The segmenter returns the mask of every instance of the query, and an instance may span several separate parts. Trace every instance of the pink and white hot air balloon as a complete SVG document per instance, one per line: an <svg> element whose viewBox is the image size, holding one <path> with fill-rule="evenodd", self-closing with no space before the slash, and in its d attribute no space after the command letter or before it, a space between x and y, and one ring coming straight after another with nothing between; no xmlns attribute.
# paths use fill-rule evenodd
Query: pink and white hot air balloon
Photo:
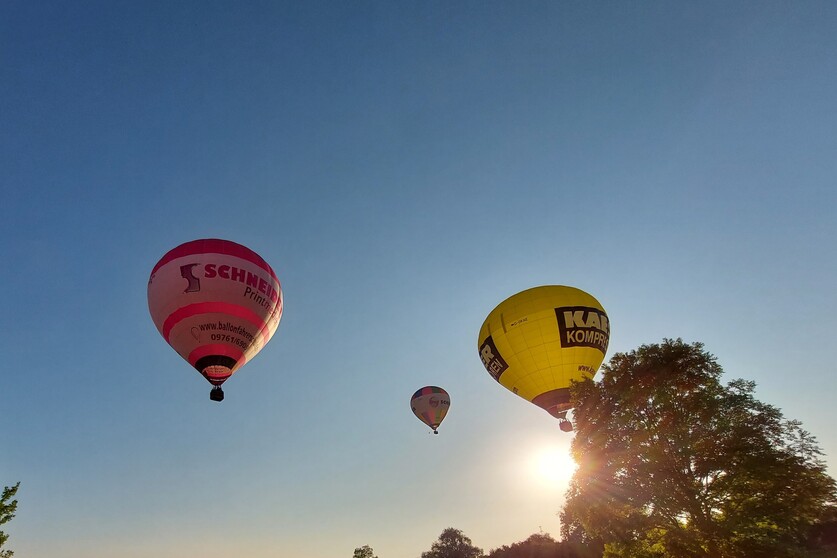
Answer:
<svg viewBox="0 0 837 558"><path fill-rule="evenodd" d="M411 398L411 408L416 417L432 429L433 433L438 435L438 427L444 419L450 407L450 396L444 389L436 386L426 386L416 391Z"/></svg>
<svg viewBox="0 0 837 558"><path fill-rule="evenodd" d="M279 280L271 267L255 252L237 243L218 239L201 239L182 244L166 253L153 268L148 284L148 303L151 316L158 330L171 347L213 385L209 398L215 401L223 400L222 384L266 345L276 331L283 312L283 296Z"/></svg>

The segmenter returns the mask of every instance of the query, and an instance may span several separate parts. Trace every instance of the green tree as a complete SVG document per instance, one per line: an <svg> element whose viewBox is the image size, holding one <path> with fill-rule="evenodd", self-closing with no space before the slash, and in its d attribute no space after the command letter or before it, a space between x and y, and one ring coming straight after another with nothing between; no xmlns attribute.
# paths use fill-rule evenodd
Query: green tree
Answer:
<svg viewBox="0 0 837 558"><path fill-rule="evenodd" d="M537 533L532 535L524 541L503 546L493 550L487 554L486 558L555 558L562 555L560 552L561 548L561 544L553 539L549 534L541 533Z"/></svg>
<svg viewBox="0 0 837 558"><path fill-rule="evenodd" d="M374 554L373 550L368 544L363 546L355 549L353 554L353 558L378 558Z"/></svg>
<svg viewBox="0 0 837 558"><path fill-rule="evenodd" d="M445 528L441 534L438 540L432 544L430 551L423 552L421 558L482 558L483 554L482 549L473 546L471 539L464 535L460 530L452 528Z"/></svg>
<svg viewBox="0 0 837 558"><path fill-rule="evenodd" d="M0 498L0 526L14 518L18 502L11 499L16 495L20 482L11 487L5 487ZM0 548L2 548L8 539L8 535L4 532L0 530ZM0 550L0 558L11 558L14 552L10 550Z"/></svg>
<svg viewBox="0 0 837 558"><path fill-rule="evenodd" d="M594 546L579 544L574 541L556 541L548 533L538 533L530 536L526 540L497 548L487 554L485 558L602 558L602 549Z"/></svg>
<svg viewBox="0 0 837 558"><path fill-rule="evenodd" d="M604 557L664 558L774 558L801 556L811 527L830 513L837 499L834 480L826 472L816 440L795 421L785 420L779 409L754 399L755 383L737 379L724 386L720 380L722 370L715 357L703 350L703 344L666 339L662 344L644 345L631 353L616 354L604 368L600 383L588 380L574 385L576 435L571 449L579 467L571 482L562 516L562 535L604 541Z"/></svg>

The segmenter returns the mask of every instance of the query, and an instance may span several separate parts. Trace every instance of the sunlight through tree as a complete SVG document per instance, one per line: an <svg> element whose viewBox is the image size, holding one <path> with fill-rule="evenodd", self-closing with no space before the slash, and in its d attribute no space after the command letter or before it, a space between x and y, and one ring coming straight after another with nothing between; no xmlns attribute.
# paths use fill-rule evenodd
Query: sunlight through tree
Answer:
<svg viewBox="0 0 837 558"><path fill-rule="evenodd" d="M755 383L738 379L724 385L720 381L722 368L701 344L666 339L662 344L643 345L635 351L615 355L605 367L599 383L589 380L575 385L577 435L571 448L579 467L573 478L562 515L562 532L565 537L582 534L605 542L605 557L793 557L804 548L810 528L825 516L837 498L834 479L827 475L816 440L795 421L785 419L779 409L754 398Z"/></svg>

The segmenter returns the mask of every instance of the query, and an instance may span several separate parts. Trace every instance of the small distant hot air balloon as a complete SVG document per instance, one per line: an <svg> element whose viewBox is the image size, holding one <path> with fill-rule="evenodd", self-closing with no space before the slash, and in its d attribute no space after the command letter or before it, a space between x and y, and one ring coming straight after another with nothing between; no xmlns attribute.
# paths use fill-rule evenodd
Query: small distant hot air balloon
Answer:
<svg viewBox="0 0 837 558"><path fill-rule="evenodd" d="M411 398L411 407L414 414L424 423L432 429L434 434L438 434L438 428L445 416L450 406L450 396L444 389L434 386L426 386L416 391Z"/></svg>
<svg viewBox="0 0 837 558"><path fill-rule="evenodd" d="M153 268L148 283L148 304L152 319L163 337L175 351L215 386L209 394L213 401L223 401L224 393L220 386L234 373L259 352L275 333L283 312L283 296L279 280L271 267L255 252L237 243L218 239L201 239L182 244L165 254Z"/></svg>
<svg viewBox="0 0 837 558"><path fill-rule="evenodd" d="M573 426L566 418L567 411L571 409L569 389L571 382L593 377L603 361L609 342L610 327L608 318L601 304L591 295L577 288L565 286L540 286L517 293L499 304L487 317L481 328L478 339L478 348L481 360L489 374L502 385L519 396L541 407L558 419L562 430L571 431Z"/></svg>

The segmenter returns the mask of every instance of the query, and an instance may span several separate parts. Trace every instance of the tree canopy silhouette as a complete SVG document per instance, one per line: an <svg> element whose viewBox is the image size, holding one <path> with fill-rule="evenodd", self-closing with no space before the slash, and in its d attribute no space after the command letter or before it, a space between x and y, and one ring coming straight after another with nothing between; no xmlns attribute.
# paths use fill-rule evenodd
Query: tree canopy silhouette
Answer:
<svg viewBox="0 0 837 558"><path fill-rule="evenodd" d="M582 544L569 540L557 541L548 534L541 532L529 536L526 540L497 548L490 551L485 558L602 558L602 549L598 547Z"/></svg>
<svg viewBox="0 0 837 558"><path fill-rule="evenodd" d="M604 368L600 383L588 380L574 385L576 435L571 448L579 466L572 480L561 516L563 538L597 539L604 543L605 557L748 558L797 556L803 550L810 528L831 511L837 497L834 479L828 476L816 440L795 421L785 419L779 409L754 398L755 383L738 379L725 385L721 383L722 368L701 344L666 339L662 344L644 345L632 352L616 354Z"/></svg>
<svg viewBox="0 0 837 558"><path fill-rule="evenodd" d="M378 558L374 554L373 550L368 544L363 546L355 549L353 554L353 558Z"/></svg>
<svg viewBox="0 0 837 558"><path fill-rule="evenodd" d="M560 543L556 541L548 534L540 533L536 533L521 542L505 545L499 548L493 550L487 554L486 558L555 558L558 554L560 547Z"/></svg>
<svg viewBox="0 0 837 558"><path fill-rule="evenodd" d="M421 558L481 558L483 555L482 549L475 547L472 543L471 539L464 535L462 531L452 528L445 528L441 534L438 540L432 544L430 551L422 553Z"/></svg>
<svg viewBox="0 0 837 558"><path fill-rule="evenodd" d="M0 498L0 526L14 518L17 506L17 500L12 498L16 495L20 482L11 487L5 487ZM11 558L14 554L12 550L0 550L0 558ZM2 548L8 539L9 535L0 530L0 548Z"/></svg>

